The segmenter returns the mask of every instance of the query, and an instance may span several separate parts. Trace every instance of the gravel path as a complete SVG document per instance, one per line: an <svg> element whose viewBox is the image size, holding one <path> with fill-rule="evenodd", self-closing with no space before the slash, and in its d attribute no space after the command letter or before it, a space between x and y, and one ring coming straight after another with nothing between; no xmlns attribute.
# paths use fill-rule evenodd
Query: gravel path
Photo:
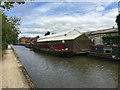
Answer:
<svg viewBox="0 0 120 90"><path fill-rule="evenodd" d="M28 83L26 79L25 78L25 77L22 72L18 64L17 59L12 49L11 50L11 46L8 46L8 49L6 50L4 55L2 59L2 88L30 88ZM1 64L1 60L0 62Z"/></svg>

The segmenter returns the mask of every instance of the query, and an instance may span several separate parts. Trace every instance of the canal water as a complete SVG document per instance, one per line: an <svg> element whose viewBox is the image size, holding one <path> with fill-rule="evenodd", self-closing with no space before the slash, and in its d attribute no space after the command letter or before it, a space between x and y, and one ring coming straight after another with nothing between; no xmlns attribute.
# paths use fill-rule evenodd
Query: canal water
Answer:
<svg viewBox="0 0 120 90"><path fill-rule="evenodd" d="M67 58L59 57L41 53L35 52L32 50L23 46L12 46L16 52L16 53L24 66L26 69L32 80L38 89L39 88L116 88L118 85L118 65L116 62L109 60L98 58L89 57L85 55L74 56L71 58Z"/></svg>

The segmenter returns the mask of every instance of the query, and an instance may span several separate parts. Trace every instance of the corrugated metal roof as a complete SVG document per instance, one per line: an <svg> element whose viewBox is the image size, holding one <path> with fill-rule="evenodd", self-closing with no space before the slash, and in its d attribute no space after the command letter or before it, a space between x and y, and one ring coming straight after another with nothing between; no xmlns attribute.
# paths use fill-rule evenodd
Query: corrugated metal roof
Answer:
<svg viewBox="0 0 120 90"><path fill-rule="evenodd" d="M80 32L76 30L71 30L73 31L70 31L66 33L62 32L64 33L60 33L58 34L45 36L37 39L37 42L42 42L49 41L53 41L66 40L71 40L76 38L82 34Z"/></svg>
<svg viewBox="0 0 120 90"><path fill-rule="evenodd" d="M108 29L100 30L88 32L85 33L91 35L98 34L106 34L113 33L117 33L118 31L118 29L116 28L110 28Z"/></svg>

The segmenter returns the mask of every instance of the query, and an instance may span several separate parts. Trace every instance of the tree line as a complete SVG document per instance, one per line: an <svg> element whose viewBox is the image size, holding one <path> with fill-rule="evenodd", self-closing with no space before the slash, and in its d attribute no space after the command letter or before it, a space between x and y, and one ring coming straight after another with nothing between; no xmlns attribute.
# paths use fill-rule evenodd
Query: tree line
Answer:
<svg viewBox="0 0 120 90"><path fill-rule="evenodd" d="M116 21L118 28L118 33L120 36L120 13L118 16L117 14Z"/></svg>
<svg viewBox="0 0 120 90"><path fill-rule="evenodd" d="M2 14L2 49L5 50L7 48L8 44L12 44L18 42L18 38L17 40L18 36L19 32L20 34L19 28L16 26L20 25L20 19L16 17L12 17L8 18L7 15L6 16L3 12Z"/></svg>
<svg viewBox="0 0 120 90"><path fill-rule="evenodd" d="M20 32L19 27L21 19L16 17L11 17L7 18L9 17L5 14L5 10L7 10L8 12L9 9L15 7L13 5L15 2L0 2L0 7L2 8L1 13L2 11L2 50L4 50L8 47L8 43L9 44L17 43L18 41L18 36ZM24 2L17 2L19 4L24 4Z"/></svg>

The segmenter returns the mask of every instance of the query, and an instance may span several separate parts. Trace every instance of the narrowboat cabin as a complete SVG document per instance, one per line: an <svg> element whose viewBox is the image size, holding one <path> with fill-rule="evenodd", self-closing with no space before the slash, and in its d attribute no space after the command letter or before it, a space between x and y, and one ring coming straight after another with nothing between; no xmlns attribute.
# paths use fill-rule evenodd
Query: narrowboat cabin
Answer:
<svg viewBox="0 0 120 90"><path fill-rule="evenodd" d="M91 48L89 52L88 50L88 55L99 57L101 57L111 59L120 59L120 46L116 45L91 45Z"/></svg>
<svg viewBox="0 0 120 90"><path fill-rule="evenodd" d="M78 54L87 53L87 52L90 48L91 42L88 36L84 34L82 34L78 31L76 30L72 30L74 31L70 31L66 33L62 33L58 34L45 36L37 39L37 41L34 45L33 50L35 50L45 52L52 54L58 55L61 56L69 56L67 57L74 55L74 54Z"/></svg>
<svg viewBox="0 0 120 90"><path fill-rule="evenodd" d="M106 36L101 38L101 40L98 40L98 38L93 40L95 41L94 42L100 41L100 43L98 44L94 43L93 46L92 44L90 50L88 51L88 55L93 56L101 57L111 59L118 59L116 60L120 59L120 36L116 34L117 35L112 35Z"/></svg>

